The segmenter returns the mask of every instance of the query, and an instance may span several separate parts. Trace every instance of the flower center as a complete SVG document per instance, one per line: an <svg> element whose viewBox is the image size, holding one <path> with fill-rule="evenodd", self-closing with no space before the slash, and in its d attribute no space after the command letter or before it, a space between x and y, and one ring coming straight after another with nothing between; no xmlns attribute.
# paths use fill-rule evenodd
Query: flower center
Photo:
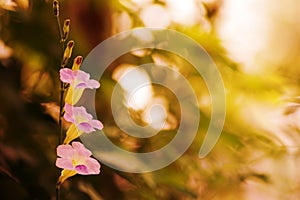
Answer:
<svg viewBox="0 0 300 200"><path fill-rule="evenodd" d="M80 164L82 165L79 165L75 166L75 170L82 173L88 173L88 169L87 166Z"/></svg>
<svg viewBox="0 0 300 200"><path fill-rule="evenodd" d="M88 122L89 121L86 116L82 115L77 115L75 119L78 125L79 124L84 122Z"/></svg>

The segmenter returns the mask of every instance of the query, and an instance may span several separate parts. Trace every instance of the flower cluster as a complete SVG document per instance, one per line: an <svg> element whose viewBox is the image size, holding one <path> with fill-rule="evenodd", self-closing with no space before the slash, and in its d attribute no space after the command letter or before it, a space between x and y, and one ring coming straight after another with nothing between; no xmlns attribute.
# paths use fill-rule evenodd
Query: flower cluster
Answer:
<svg viewBox="0 0 300 200"><path fill-rule="evenodd" d="M99 88L100 84L95 80L90 79L90 75L87 73L79 69L83 57L78 57L74 59L74 63L72 69L64 68L60 69L60 80L65 84L69 84L69 86L65 100L64 113L63 118L68 122L72 123L68 129L63 144L57 147L57 155L59 156L56 161L56 166L63 169L61 176L59 179L60 184L69 177L78 174L86 175L91 174L100 174L100 164L94 159L90 157L92 154L89 150L84 147L84 145L79 142L74 141L71 145L69 143L73 140L77 138L81 135L85 133L91 133L97 129L101 130L103 128L103 124L99 120L93 119L93 116L87 112L85 107L81 106L73 106L80 98L82 94L84 89L92 89Z"/></svg>
<svg viewBox="0 0 300 200"><path fill-rule="evenodd" d="M61 183L69 177L78 174L86 175L89 174L100 174L100 164L94 159L90 157L92 154L89 150L85 148L83 144L74 141L71 145L69 143L73 140L77 138L81 135L85 133L91 133L97 129L101 130L103 128L103 124L99 120L93 119L93 116L87 112L85 107L81 106L73 106L80 98L82 94L84 89L95 89L101 87L98 81L91 79L89 74L79 69L80 65L82 61L82 56L74 58L74 63L72 69L66 68L62 68L60 71L60 80L65 84L69 84L69 86L65 100L64 113L63 118L68 122L72 123L68 129L63 144L57 147L57 155L59 156L56 161L56 166L63 169L62 174L58 182Z"/></svg>
<svg viewBox="0 0 300 200"><path fill-rule="evenodd" d="M96 89L100 87L99 82L90 78L91 75L79 69L83 59L81 56L77 56L74 60L72 69L66 68L71 57L74 45L74 41L70 40L67 44L63 55L60 72L61 88L60 113L59 120L61 128L62 126L62 117L71 124L66 132L66 136L62 144L57 147L57 153L56 166L63 169L57 183L58 187L68 178L77 174L85 175L94 174L100 174L100 165L96 159L92 158L92 152L85 147L82 143L73 140L84 134L91 133L97 129L101 130L103 128L103 124L99 120L93 119L93 116L87 112L86 108L82 106L75 106L75 105L81 97L85 89ZM61 31L60 29L61 41L63 44L67 39L69 32L70 21L68 18L64 23L63 29ZM57 18L59 24L59 5L57 0L54 0L53 7L54 14ZM67 88L66 95L64 95L64 90Z"/></svg>

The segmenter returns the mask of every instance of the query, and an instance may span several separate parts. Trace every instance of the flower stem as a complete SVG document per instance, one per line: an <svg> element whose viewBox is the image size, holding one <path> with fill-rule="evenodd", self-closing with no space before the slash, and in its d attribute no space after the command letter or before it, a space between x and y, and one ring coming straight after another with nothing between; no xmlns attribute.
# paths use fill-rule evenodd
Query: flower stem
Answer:
<svg viewBox="0 0 300 200"><path fill-rule="evenodd" d="M60 83L60 104L59 121L59 127L60 131L59 138L59 144L62 144L63 134L62 117L64 102L63 103L64 97L64 85L62 81ZM58 14L56 17L56 19L59 31L60 37L60 42L62 46L62 57L63 57L65 45L65 43L63 39L63 35L61 23L59 16ZM64 68L64 66L65 65L61 64L61 68Z"/></svg>
<svg viewBox="0 0 300 200"><path fill-rule="evenodd" d="M58 16L57 14L56 19L58 26L60 37L60 42L62 42L63 34L60 20L59 15Z"/></svg>
<svg viewBox="0 0 300 200"><path fill-rule="evenodd" d="M60 83L60 103L59 122L59 127L60 131L59 136L59 144L62 144L63 131L62 118L64 99L64 85L62 81ZM62 59L63 61L64 50L64 46L63 33L61 25L61 23L59 15L59 4L58 0L54 0L53 5L54 11L54 15L55 15L59 31L60 38L60 42L62 45ZM56 200L60 200L60 186L58 183L56 186ZM64 67L62 63L61 66L62 69Z"/></svg>
<svg viewBox="0 0 300 200"><path fill-rule="evenodd" d="M57 185L56 188L56 200L60 200L60 185Z"/></svg>
<svg viewBox="0 0 300 200"><path fill-rule="evenodd" d="M61 81L60 88L60 105L59 120L59 126L60 130L59 139L59 144L62 144L63 140L62 142L63 136L63 130L64 132L62 124L63 107L64 101L63 103L64 99L64 85Z"/></svg>

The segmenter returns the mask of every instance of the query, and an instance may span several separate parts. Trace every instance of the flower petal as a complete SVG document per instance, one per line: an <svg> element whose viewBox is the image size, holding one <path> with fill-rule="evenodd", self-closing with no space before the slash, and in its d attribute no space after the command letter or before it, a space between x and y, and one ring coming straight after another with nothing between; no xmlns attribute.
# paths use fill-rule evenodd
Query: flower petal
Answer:
<svg viewBox="0 0 300 200"><path fill-rule="evenodd" d="M88 169L90 175L91 174L99 174L100 172L100 168L101 166L97 160L93 158L88 158L85 163Z"/></svg>
<svg viewBox="0 0 300 200"><path fill-rule="evenodd" d="M76 85L76 89L83 89L88 88L87 83L86 82L82 82L77 84Z"/></svg>
<svg viewBox="0 0 300 200"><path fill-rule="evenodd" d="M77 72L76 76L76 80L80 82L87 82L90 78L90 74L87 73L81 70L77 70L76 72Z"/></svg>
<svg viewBox="0 0 300 200"><path fill-rule="evenodd" d="M60 70L60 79L62 82L72 84L74 81L74 74L72 70L67 68L64 68Z"/></svg>
<svg viewBox="0 0 300 200"><path fill-rule="evenodd" d="M78 107L73 107L73 113L74 117L78 123L85 122L87 122L93 118L91 114L87 113L86 108L82 106Z"/></svg>
<svg viewBox="0 0 300 200"><path fill-rule="evenodd" d="M56 166L63 169L73 170L74 168L73 163L72 165L72 160L70 159L61 158L57 158L56 161Z"/></svg>
<svg viewBox="0 0 300 200"><path fill-rule="evenodd" d="M82 122L84 123L80 123L78 126L78 129L86 133L91 133L89 132L95 131L95 130L92 125L86 122Z"/></svg>
<svg viewBox="0 0 300 200"><path fill-rule="evenodd" d="M74 116L69 113L67 112L66 111L63 117L66 121L73 123L75 123L76 122L74 118L72 117Z"/></svg>
<svg viewBox="0 0 300 200"><path fill-rule="evenodd" d="M74 151L71 145L59 145L57 148L57 154L59 157L66 158L70 158L74 155Z"/></svg>
<svg viewBox="0 0 300 200"><path fill-rule="evenodd" d="M76 88L86 88L93 89L98 88L100 87L100 83L98 81L91 79L92 80L88 80L80 82L79 81L76 85Z"/></svg>
<svg viewBox="0 0 300 200"><path fill-rule="evenodd" d="M103 129L103 124L98 120L91 120L90 123L93 127L99 129L99 130Z"/></svg>
<svg viewBox="0 0 300 200"><path fill-rule="evenodd" d="M91 174L88 172L90 172L88 168L86 167L88 166L82 165L77 165L76 167L75 165L75 169L77 173L82 175L86 175Z"/></svg>
<svg viewBox="0 0 300 200"><path fill-rule="evenodd" d="M87 82L87 87L91 89L98 88L100 87L100 83L97 81L92 79Z"/></svg>
<svg viewBox="0 0 300 200"><path fill-rule="evenodd" d="M75 150L77 155L81 157L87 157L87 158L91 156L92 154L92 152L85 147L82 143L78 142L74 142L76 141L72 142L72 146L74 150Z"/></svg>
<svg viewBox="0 0 300 200"><path fill-rule="evenodd" d="M66 103L64 107L64 110L69 113L72 114L73 112L73 106L69 104Z"/></svg>
<svg viewBox="0 0 300 200"><path fill-rule="evenodd" d="M64 107L65 112L64 116L63 116L66 121L70 122L75 123L74 115L73 112L73 108L70 104L66 103Z"/></svg>

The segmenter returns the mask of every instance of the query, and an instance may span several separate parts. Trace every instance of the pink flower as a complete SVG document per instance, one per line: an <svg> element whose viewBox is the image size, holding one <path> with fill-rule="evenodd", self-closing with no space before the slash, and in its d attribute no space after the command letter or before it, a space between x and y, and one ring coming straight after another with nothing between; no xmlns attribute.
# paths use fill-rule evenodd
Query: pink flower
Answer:
<svg viewBox="0 0 300 200"><path fill-rule="evenodd" d="M72 70L68 68L64 68L60 70L60 80L65 83L69 83L71 86L72 87L76 89L79 88L88 88L92 89L101 87L100 86L100 84L98 81L91 79L89 74L81 70Z"/></svg>
<svg viewBox="0 0 300 200"><path fill-rule="evenodd" d="M64 117L65 120L74 124L78 129L79 130L83 132L88 133L95 131L95 128L100 130L103 128L103 124L98 120L94 120L91 114L87 113L86 109L82 106L78 107L74 107L71 105L66 103L64 108L65 112Z"/></svg>
<svg viewBox="0 0 300 200"><path fill-rule="evenodd" d="M59 145L57 148L57 156L59 156L56 161L56 166L60 168L62 168L68 170L76 171L76 173L84 175L93 174L99 174L100 172L100 165L96 159L89 157L92 155L91 151L90 151L84 147L84 145L79 142L72 142L72 146L68 144L66 145Z"/></svg>

